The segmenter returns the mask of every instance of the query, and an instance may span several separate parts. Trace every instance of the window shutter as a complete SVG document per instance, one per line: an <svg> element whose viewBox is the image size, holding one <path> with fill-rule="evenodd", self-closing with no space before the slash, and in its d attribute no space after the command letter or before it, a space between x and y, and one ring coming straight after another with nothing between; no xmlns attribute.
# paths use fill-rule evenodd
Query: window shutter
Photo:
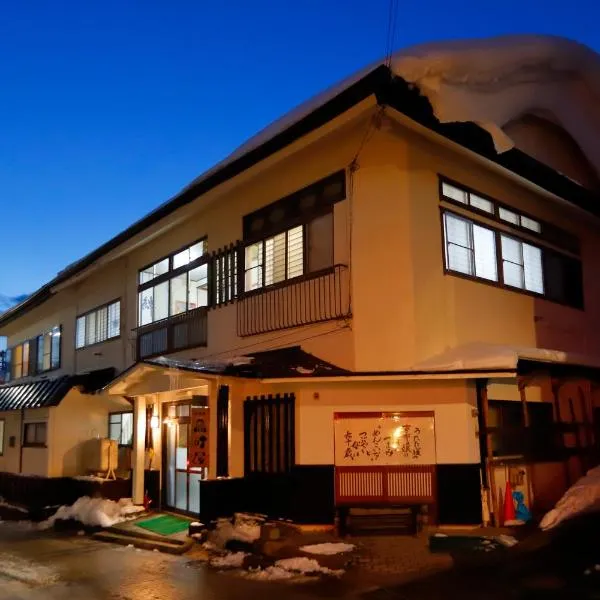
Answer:
<svg viewBox="0 0 600 600"><path fill-rule="evenodd" d="M287 278L289 279L300 276L304 273L304 259L303 226L299 226L292 229L287 232Z"/></svg>

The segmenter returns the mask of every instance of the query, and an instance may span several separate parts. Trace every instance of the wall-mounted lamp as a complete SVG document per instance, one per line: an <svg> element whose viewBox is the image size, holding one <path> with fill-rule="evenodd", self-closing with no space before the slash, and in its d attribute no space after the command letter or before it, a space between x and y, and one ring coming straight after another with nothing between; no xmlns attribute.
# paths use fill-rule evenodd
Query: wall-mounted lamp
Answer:
<svg viewBox="0 0 600 600"><path fill-rule="evenodd" d="M160 425L159 418L156 414L151 415L150 424L151 429L155 430L159 429Z"/></svg>

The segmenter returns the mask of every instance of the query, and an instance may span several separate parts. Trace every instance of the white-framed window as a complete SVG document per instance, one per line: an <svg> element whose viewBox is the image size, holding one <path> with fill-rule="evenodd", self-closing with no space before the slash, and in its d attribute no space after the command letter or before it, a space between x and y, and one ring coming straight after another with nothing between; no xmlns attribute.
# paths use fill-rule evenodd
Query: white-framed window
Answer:
<svg viewBox="0 0 600 600"><path fill-rule="evenodd" d="M95 344L119 337L120 333L120 299L97 308L76 318L76 348L79 349Z"/></svg>
<svg viewBox="0 0 600 600"><path fill-rule="evenodd" d="M481 196L444 181L442 183L442 196L449 199L462 204L471 206L479 210L492 214L494 214L494 203L491 201Z"/></svg>
<svg viewBox="0 0 600 600"><path fill-rule="evenodd" d="M245 250L245 290L249 291L257 289L300 276L304 273L304 226L297 226L288 230L276 235L247 246Z"/></svg>
<svg viewBox="0 0 600 600"><path fill-rule="evenodd" d="M493 281L498 281L498 277L495 236L494 231L468 220L446 212L444 218L446 265L448 270Z"/></svg>
<svg viewBox="0 0 600 600"><path fill-rule="evenodd" d="M207 244L205 238L139 271L138 302L138 326L144 326L198 308L208 306L208 267Z"/></svg>
<svg viewBox="0 0 600 600"><path fill-rule="evenodd" d="M245 291L251 291L296 278L308 273L313 273L333 267L334 261L333 230L333 212L330 211L309 221L302 225L298 225L275 235L246 246L245 251Z"/></svg>
<svg viewBox="0 0 600 600"><path fill-rule="evenodd" d="M504 283L509 286L541 294L544 294L544 278L543 273L542 250L539 248L506 235L502 234L501 239L503 273Z"/></svg>
<svg viewBox="0 0 600 600"><path fill-rule="evenodd" d="M497 216L500 220L515 226L538 234L542 234L542 226L541 222L533 218L524 215L516 210L510 209L497 203L474 192L461 187L458 185L441 180L441 190L442 198L471 207L489 214L495 217L497 209Z"/></svg>
<svg viewBox="0 0 600 600"><path fill-rule="evenodd" d="M116 441L119 445L128 446L133 446L133 412L125 412L121 413L109 413L109 438Z"/></svg>
<svg viewBox="0 0 600 600"><path fill-rule="evenodd" d="M444 231L445 260L446 270L477 278L500 283L509 287L524 290L542 295L545 293L543 249L521 240L484 226L465 218L445 211L443 215Z"/></svg>

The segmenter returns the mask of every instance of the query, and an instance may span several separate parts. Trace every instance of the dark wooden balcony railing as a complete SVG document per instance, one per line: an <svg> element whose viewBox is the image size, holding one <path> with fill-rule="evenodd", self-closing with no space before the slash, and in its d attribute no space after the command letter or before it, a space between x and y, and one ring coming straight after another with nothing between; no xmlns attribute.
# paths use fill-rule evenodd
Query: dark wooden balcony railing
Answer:
<svg viewBox="0 0 600 600"><path fill-rule="evenodd" d="M254 291L240 296L237 303L237 331L239 336L247 336L336 319L340 319L350 316L350 291L349 269L344 265L337 265L330 269L292 280L286 281L271 287Z"/></svg>
<svg viewBox="0 0 600 600"><path fill-rule="evenodd" d="M137 328L137 360L178 351L192 347L207 346L207 307L202 307L147 325Z"/></svg>

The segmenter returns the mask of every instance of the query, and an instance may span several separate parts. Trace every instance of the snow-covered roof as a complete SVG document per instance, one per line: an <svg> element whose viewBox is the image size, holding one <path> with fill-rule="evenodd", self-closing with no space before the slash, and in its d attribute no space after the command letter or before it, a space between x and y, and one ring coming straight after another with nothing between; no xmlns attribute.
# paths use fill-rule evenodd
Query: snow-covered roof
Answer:
<svg viewBox="0 0 600 600"><path fill-rule="evenodd" d="M496 370L517 370L520 361L528 361L542 363L588 367L600 369L600 357L590 356L549 349L491 344L480 342L474 342L452 348L415 365L412 370L419 372L438 372Z"/></svg>
<svg viewBox="0 0 600 600"><path fill-rule="evenodd" d="M600 133L600 56L585 45L565 38L543 35L511 35L499 37L426 43L400 50L393 55L390 62L392 72L417 88L430 102L437 118L441 123L462 122L475 122L491 134L498 152L509 151L515 144L502 129L513 119L532 111L552 114L556 120L578 143L596 170L600 174L600 146L596 141ZM217 171L267 142L308 115L367 74L385 63L383 59L362 69L301 104L253 136L223 160L194 180L186 189L193 187Z"/></svg>

